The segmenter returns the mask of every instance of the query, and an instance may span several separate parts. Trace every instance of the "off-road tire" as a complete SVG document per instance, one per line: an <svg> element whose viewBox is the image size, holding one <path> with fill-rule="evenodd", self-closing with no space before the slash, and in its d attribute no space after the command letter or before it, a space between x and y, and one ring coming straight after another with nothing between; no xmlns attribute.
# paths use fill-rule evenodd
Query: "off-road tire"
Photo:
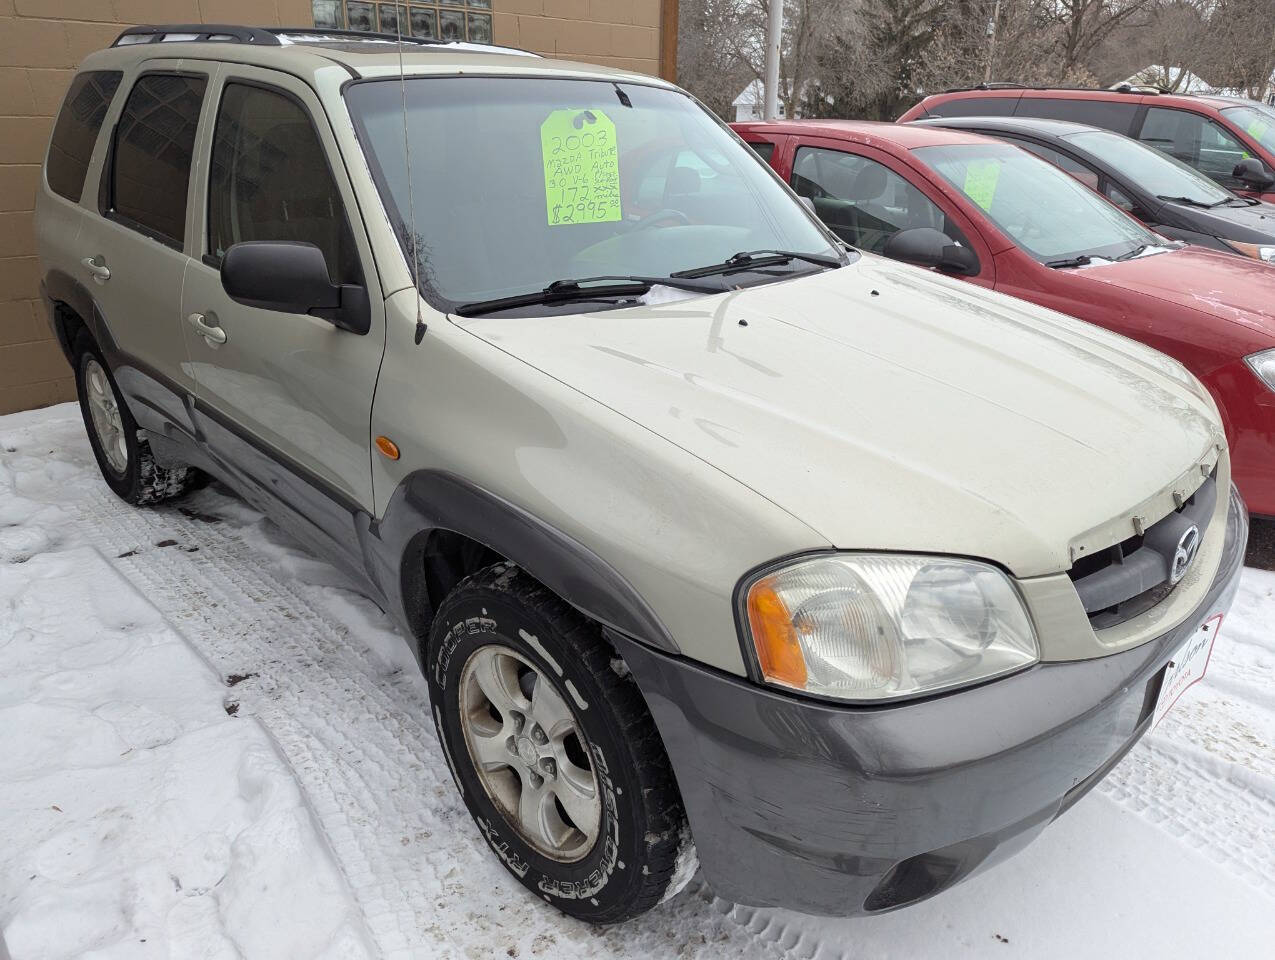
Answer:
<svg viewBox="0 0 1275 960"><path fill-rule="evenodd" d="M181 496L194 486L200 478L198 471L185 465L166 467L156 461L143 434L125 403L110 367L94 340L86 331L81 331L74 343L74 363L78 398L88 438L103 478L112 491L127 503L137 506L151 505ZM105 374L123 425L123 436L126 448L126 463L123 470L116 470L108 460L90 410L89 390L86 384L86 372L90 359L94 360Z"/></svg>
<svg viewBox="0 0 1275 960"><path fill-rule="evenodd" d="M665 749L638 687L597 626L515 565L500 562L461 581L441 604L432 625L426 653L426 672L436 729L459 790L488 845L524 886L566 914L594 924L617 923L645 913L684 886L696 866L684 810ZM584 740L602 799L601 829L591 848L577 862L563 863L539 853L494 802L474 766L461 722L461 678L465 665L480 647L502 645L533 664L568 704Z"/></svg>

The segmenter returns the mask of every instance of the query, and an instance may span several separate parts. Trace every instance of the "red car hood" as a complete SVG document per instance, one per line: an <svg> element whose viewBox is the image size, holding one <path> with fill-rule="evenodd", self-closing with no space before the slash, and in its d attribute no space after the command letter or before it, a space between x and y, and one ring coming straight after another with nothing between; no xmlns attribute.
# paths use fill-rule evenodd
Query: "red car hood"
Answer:
<svg viewBox="0 0 1275 960"><path fill-rule="evenodd" d="M1190 246L1182 249L1123 262L1099 265L1082 270L1084 278L1195 309L1206 314L1237 323L1257 333L1275 338L1275 266L1248 258Z"/></svg>

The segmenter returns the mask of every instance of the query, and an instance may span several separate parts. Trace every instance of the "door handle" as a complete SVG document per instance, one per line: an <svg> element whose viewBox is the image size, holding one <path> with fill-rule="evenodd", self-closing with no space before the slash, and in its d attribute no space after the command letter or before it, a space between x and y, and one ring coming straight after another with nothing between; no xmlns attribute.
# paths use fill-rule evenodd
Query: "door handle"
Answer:
<svg viewBox="0 0 1275 960"><path fill-rule="evenodd" d="M198 313L192 313L187 318L188 322L211 344L224 344L227 340L227 335L224 329L218 325L208 323L205 315Z"/></svg>
<svg viewBox="0 0 1275 960"><path fill-rule="evenodd" d="M81 264L86 268L96 283L103 284L111 278L111 272L106 265L97 263L95 258L89 257L81 260Z"/></svg>

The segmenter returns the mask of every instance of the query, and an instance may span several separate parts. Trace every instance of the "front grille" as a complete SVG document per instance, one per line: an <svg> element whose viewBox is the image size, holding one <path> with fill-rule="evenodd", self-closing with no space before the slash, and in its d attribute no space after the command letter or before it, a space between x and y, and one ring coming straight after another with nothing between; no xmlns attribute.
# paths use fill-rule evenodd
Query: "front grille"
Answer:
<svg viewBox="0 0 1275 960"><path fill-rule="evenodd" d="M1193 560L1206 533L1217 502L1216 470L1180 507L1143 531L1101 552L1078 560L1068 572L1094 629L1109 628L1139 615L1166 599L1184 574L1183 557ZM1198 533L1191 550L1189 532L1193 526Z"/></svg>

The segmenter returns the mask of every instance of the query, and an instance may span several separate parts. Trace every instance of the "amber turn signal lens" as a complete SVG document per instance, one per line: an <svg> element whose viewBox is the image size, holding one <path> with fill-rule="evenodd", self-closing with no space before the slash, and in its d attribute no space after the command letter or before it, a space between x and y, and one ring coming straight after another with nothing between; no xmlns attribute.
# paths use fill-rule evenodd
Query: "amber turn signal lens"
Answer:
<svg viewBox="0 0 1275 960"><path fill-rule="evenodd" d="M391 460L398 460L400 456L400 451L396 444L384 436L378 436L375 440L376 445L381 454Z"/></svg>
<svg viewBox="0 0 1275 960"><path fill-rule="evenodd" d="M766 578L753 585L748 594L747 611L752 637L759 659L764 679L804 690L807 680L807 668L790 611L775 590L771 580Z"/></svg>

